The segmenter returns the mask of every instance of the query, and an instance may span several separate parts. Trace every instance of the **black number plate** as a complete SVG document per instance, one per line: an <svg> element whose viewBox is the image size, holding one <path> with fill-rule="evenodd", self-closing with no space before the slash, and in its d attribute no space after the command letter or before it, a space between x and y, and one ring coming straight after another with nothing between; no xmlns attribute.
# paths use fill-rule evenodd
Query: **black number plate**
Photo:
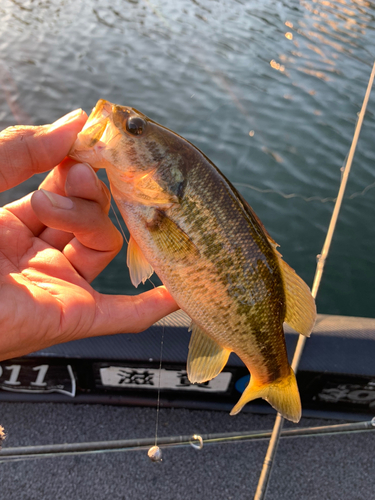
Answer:
<svg viewBox="0 0 375 500"><path fill-rule="evenodd" d="M46 393L57 392L74 397L76 390L76 382L73 371L71 366L67 364L51 364L43 363L43 359L36 362L21 361L19 362L13 360L0 363L0 389L13 392L34 393Z"/></svg>

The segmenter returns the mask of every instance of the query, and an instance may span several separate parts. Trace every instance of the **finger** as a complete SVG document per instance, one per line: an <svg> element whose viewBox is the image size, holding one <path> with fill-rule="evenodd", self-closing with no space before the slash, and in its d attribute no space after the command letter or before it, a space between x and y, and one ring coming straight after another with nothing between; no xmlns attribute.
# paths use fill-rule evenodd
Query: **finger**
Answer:
<svg viewBox="0 0 375 500"><path fill-rule="evenodd" d="M45 228L44 224L40 221L31 207L31 203L30 201L33 193L29 193L29 194L22 198L4 206L3 208L7 210L17 217L31 232L33 235L38 236Z"/></svg>
<svg viewBox="0 0 375 500"><path fill-rule="evenodd" d="M54 192L61 195L61 196L65 196L65 189L66 179L69 171L77 162L69 158L65 158L61 163L51 170L39 186L39 189L44 189L51 192Z"/></svg>
<svg viewBox="0 0 375 500"><path fill-rule="evenodd" d="M15 215L20 221L26 225L35 236L39 236L44 230L49 234L43 239L57 248L62 249L70 239L72 239L73 235L66 241L66 235L61 238L62 235L56 235L56 244L53 243L53 239L52 235L57 232L46 227L38 218L33 210L30 202L32 194L32 192L26 196L9 204L4 207ZM59 194L65 197L65 185L69 170L77 163L74 160L66 158L48 174L39 187Z"/></svg>
<svg viewBox="0 0 375 500"><path fill-rule="evenodd" d="M56 170L56 175L51 176L51 183L42 183L42 185L49 185L58 192L62 192L61 184L65 182L65 188L62 194L72 197L78 197L97 202L102 208L105 213L108 213L110 205L110 194L105 184L100 181L94 171L89 165L64 162L66 164L59 166ZM48 227L38 236L44 241L62 251L68 243L75 236L71 233L64 232L54 228Z"/></svg>
<svg viewBox="0 0 375 500"><path fill-rule="evenodd" d="M163 285L140 295L130 296L104 295L96 292L97 304L97 312L92 326L88 335L93 336L120 333L137 333L143 331L165 316L180 308Z"/></svg>
<svg viewBox="0 0 375 500"><path fill-rule="evenodd" d="M110 193L107 187L103 182L99 180L94 170L90 165L78 163L70 158L67 158L48 174L39 187L48 191L54 192L63 196L74 196L94 200L101 204L103 208L109 210L110 202Z"/></svg>
<svg viewBox="0 0 375 500"><path fill-rule="evenodd" d="M74 234L74 238L67 244L63 250L64 255L81 275L89 282L99 274L121 249L122 245L122 237L98 202L75 197L69 198L60 196L55 193L39 190L34 193L31 199L32 206L39 219L48 227L56 230ZM47 242L55 247L56 242L51 240Z"/></svg>
<svg viewBox="0 0 375 500"><path fill-rule="evenodd" d="M118 231L104 212L99 204L93 201L74 197L70 198L65 197L43 190L39 190L33 193L31 200L32 207L39 218L48 227L62 231L73 233L80 243L93 250L102 252L109 251L118 246L118 241L122 239Z"/></svg>
<svg viewBox="0 0 375 500"><path fill-rule="evenodd" d="M74 161L70 159L66 159L59 165L53 169L39 187L59 194L63 196L76 196L96 201L102 206L104 211L108 213L110 205L110 194L108 188L103 182L99 180L94 171L89 165L83 164L78 164ZM40 221L33 210L30 202L32 194L31 194L4 207L13 213L22 222L29 228L34 235L49 243L56 248L62 250L69 241L73 238L73 233L68 236L54 229L48 228Z"/></svg>
<svg viewBox="0 0 375 500"><path fill-rule="evenodd" d="M22 222L28 227L35 236L40 236L43 231L47 232L41 237L44 241L49 242L57 248L62 249L71 238L72 240L73 235L67 240L65 234L64 236L56 234L56 243L53 235L58 232L46 227L39 219L36 215L30 203L32 192L30 194L3 207L15 215ZM70 174L70 170L77 165L76 161L66 158L48 174L39 187L56 193L65 196L66 194L65 187ZM83 168L87 170L86 178L84 177L80 179L75 191L72 191L72 195L79 196L79 190L82 189L82 184L86 184L84 188L81 192L87 194L88 199L97 200L102 204L106 206L107 202L107 197L102 192L104 188L101 186L98 190L97 182L97 178L90 166L84 164ZM70 182L74 184L76 180L73 174L73 178Z"/></svg>
<svg viewBox="0 0 375 500"><path fill-rule="evenodd" d="M46 228L40 233L39 237L42 241L46 242L48 245L53 247L62 252L68 243L74 238L74 234L70 232L47 227L43 226Z"/></svg>
<svg viewBox="0 0 375 500"><path fill-rule="evenodd" d="M104 212L108 213L110 206L110 202L111 198L110 193L107 187L97 176L92 167L86 164L75 164L70 169L66 177L65 188L66 196L73 197L77 197L97 202L102 208Z"/></svg>
<svg viewBox="0 0 375 500"><path fill-rule="evenodd" d="M36 173L44 172L51 169L63 160L68 153L74 142L78 133L82 128L87 119L86 113L80 109L66 115L50 125L34 127L28 126L21 126L9 127L0 133L0 191L6 190L24 181Z"/></svg>

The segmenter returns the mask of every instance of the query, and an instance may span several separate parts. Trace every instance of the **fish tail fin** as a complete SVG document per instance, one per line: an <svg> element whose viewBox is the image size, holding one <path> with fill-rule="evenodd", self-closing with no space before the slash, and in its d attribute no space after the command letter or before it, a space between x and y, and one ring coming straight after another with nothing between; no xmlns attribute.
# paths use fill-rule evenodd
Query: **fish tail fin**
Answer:
<svg viewBox="0 0 375 500"><path fill-rule="evenodd" d="M231 411L230 416L239 413L245 404L257 398L262 398L269 402L283 417L296 423L301 419L301 406L300 397L296 380L295 374L290 366L290 373L285 377L268 384L263 384L251 378L249 383L238 402Z"/></svg>

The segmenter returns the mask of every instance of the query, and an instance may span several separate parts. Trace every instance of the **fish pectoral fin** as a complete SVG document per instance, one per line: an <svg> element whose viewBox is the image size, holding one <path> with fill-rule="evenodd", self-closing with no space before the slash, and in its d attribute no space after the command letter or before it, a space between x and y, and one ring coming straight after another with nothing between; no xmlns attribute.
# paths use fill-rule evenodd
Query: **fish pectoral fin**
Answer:
<svg viewBox="0 0 375 500"><path fill-rule="evenodd" d="M154 217L147 224L155 243L161 252L172 262L178 262L182 260L186 263L190 260L195 260L200 255L198 250L194 243L182 229L161 210L155 210Z"/></svg>
<svg viewBox="0 0 375 500"><path fill-rule="evenodd" d="M222 371L228 360L231 351L222 347L214 340L209 336L193 322L190 328L192 333L189 345L189 350L187 362L187 372L190 383L202 383L210 380L218 375Z"/></svg>
<svg viewBox="0 0 375 500"><path fill-rule="evenodd" d="M127 263L129 270L131 280L132 284L136 287L142 282L143 283L152 275L154 271L152 267L145 258L140 248L132 236L130 236L127 253Z"/></svg>
<svg viewBox="0 0 375 500"><path fill-rule="evenodd" d="M309 337L315 323L316 317L316 308L315 301L308 286L285 261L281 258L280 254L276 252L278 257L284 282L286 297L286 309L285 322L300 334Z"/></svg>
<svg viewBox="0 0 375 500"><path fill-rule="evenodd" d="M296 423L301 419L301 402L295 375L290 366L290 372L288 376L268 384L262 384L251 378L249 383L238 402L231 411L229 415L236 415L242 409L244 405L253 400L259 398L264 399L285 418Z"/></svg>

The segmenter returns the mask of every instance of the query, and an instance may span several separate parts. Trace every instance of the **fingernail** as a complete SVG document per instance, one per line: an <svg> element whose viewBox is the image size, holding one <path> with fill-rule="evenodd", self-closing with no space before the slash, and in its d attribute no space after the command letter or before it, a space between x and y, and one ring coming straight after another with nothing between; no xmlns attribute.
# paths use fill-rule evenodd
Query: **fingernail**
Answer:
<svg viewBox="0 0 375 500"><path fill-rule="evenodd" d="M55 130L55 129L60 127L77 119L83 112L84 111L80 108L79 108L65 115L50 125L50 130Z"/></svg>
<svg viewBox="0 0 375 500"><path fill-rule="evenodd" d="M66 197L64 197L55 193L52 193L43 189L40 189L49 200L51 203L55 208L66 209L71 209L75 206L72 200Z"/></svg>

